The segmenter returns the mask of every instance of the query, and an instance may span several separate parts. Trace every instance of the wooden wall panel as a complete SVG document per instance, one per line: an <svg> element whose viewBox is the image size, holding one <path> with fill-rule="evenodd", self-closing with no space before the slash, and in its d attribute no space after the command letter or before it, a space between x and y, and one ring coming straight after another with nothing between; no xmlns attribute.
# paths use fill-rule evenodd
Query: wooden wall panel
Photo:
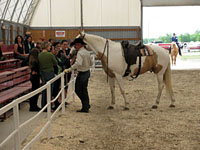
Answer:
<svg viewBox="0 0 200 150"><path fill-rule="evenodd" d="M57 29L59 30L53 29L40 30L38 29L31 29L30 31L32 35L33 40L35 41L43 39L46 40L51 39L49 38L56 40L64 40L62 39L68 40L72 40L78 35L79 31L79 29ZM116 32L123 31L132 31L136 32L137 36L136 38L123 38L119 37L115 38L111 38L111 40L118 40L116 41L123 40L131 40L136 41L141 40L141 34L140 36L141 30L140 28L135 28L133 29L85 29L86 33L87 31L94 32L99 31L97 32L105 31L103 32L108 31L106 32L113 31L111 32L116 31ZM65 31L65 37L55 37L55 31Z"/></svg>
<svg viewBox="0 0 200 150"><path fill-rule="evenodd" d="M74 39L79 32L79 30L74 29L60 30L56 30L53 29L49 30L30 30L33 40L35 41L43 39L46 40L51 39L49 38L56 40L69 40ZM65 31L65 37L55 37L55 32L58 31Z"/></svg>
<svg viewBox="0 0 200 150"><path fill-rule="evenodd" d="M17 35L22 35L20 34L21 30L20 32L20 27L17 27Z"/></svg>

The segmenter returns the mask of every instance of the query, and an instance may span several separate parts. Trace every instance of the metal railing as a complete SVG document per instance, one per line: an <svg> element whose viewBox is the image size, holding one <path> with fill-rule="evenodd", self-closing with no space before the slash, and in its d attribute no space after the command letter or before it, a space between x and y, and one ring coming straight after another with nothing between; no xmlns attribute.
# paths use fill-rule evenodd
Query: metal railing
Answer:
<svg viewBox="0 0 200 150"><path fill-rule="evenodd" d="M48 138L52 137L51 136L51 122L55 115L59 110L61 107L62 109L62 114L66 113L65 112L65 104L66 100L70 98L72 95L73 100L75 100L75 81L74 72L73 70L70 82L65 86L64 83L64 79L65 73L62 73L58 75L44 85L38 89L30 93L18 98L0 109L0 115L1 115L7 112L11 109L13 109L14 125L14 131L9 134L3 141L0 145L0 149L2 149L5 144L12 138L14 138L15 149L17 150L21 150L21 149L25 150L30 148L30 147L44 132L47 128L48 134ZM35 115L31 118L24 122L25 123L20 124L19 117L19 104L25 101L35 95L43 91L43 90L47 90L47 104ZM22 148L22 144L20 138L20 129L21 129L41 114L46 108L47 110L47 121L45 124L36 136L28 143ZM52 100L51 99L51 84L57 80L61 77L61 88L57 96ZM57 109L52 113L51 112L51 103L58 99L58 98L61 94L61 103ZM72 92L68 94L66 98L65 97L65 87L72 85Z"/></svg>

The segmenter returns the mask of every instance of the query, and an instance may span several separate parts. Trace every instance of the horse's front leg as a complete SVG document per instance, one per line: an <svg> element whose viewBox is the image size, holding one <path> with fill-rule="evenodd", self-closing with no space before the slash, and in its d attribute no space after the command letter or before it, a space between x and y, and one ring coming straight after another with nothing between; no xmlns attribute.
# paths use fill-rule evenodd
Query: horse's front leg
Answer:
<svg viewBox="0 0 200 150"><path fill-rule="evenodd" d="M113 78L109 77L109 81L108 79L111 92L111 96L112 98L111 101L111 105L107 108L110 109L114 109L115 101L115 78Z"/></svg>
<svg viewBox="0 0 200 150"><path fill-rule="evenodd" d="M124 106L124 110L129 110L128 104L129 104L127 100L127 99L124 88L123 83L123 81L122 76L116 75L116 80L121 92L122 96L123 96L125 105Z"/></svg>
<svg viewBox="0 0 200 150"><path fill-rule="evenodd" d="M176 56L174 56L174 65L176 65Z"/></svg>

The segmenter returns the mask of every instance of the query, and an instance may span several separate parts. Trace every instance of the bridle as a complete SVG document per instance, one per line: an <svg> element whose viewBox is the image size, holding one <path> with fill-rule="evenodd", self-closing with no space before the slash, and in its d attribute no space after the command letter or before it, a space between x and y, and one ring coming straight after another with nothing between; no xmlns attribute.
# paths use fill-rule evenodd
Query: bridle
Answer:
<svg viewBox="0 0 200 150"><path fill-rule="evenodd" d="M84 33L83 37L81 33L78 34L80 34L80 38L83 40L85 37L85 33Z"/></svg>

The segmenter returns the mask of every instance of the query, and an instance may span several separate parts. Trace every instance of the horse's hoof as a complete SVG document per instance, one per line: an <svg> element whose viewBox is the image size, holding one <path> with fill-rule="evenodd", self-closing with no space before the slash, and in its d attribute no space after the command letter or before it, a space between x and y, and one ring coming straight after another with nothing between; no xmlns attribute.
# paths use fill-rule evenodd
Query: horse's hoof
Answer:
<svg viewBox="0 0 200 150"><path fill-rule="evenodd" d="M128 107L124 107L124 110L129 110L129 108Z"/></svg>
<svg viewBox="0 0 200 150"><path fill-rule="evenodd" d="M168 107L173 108L175 108L175 106L176 105L172 104Z"/></svg>
<svg viewBox="0 0 200 150"><path fill-rule="evenodd" d="M115 108L113 106L109 106L107 109L110 110Z"/></svg>
<svg viewBox="0 0 200 150"><path fill-rule="evenodd" d="M157 105L153 105L152 108L153 109L157 109L159 107Z"/></svg>

